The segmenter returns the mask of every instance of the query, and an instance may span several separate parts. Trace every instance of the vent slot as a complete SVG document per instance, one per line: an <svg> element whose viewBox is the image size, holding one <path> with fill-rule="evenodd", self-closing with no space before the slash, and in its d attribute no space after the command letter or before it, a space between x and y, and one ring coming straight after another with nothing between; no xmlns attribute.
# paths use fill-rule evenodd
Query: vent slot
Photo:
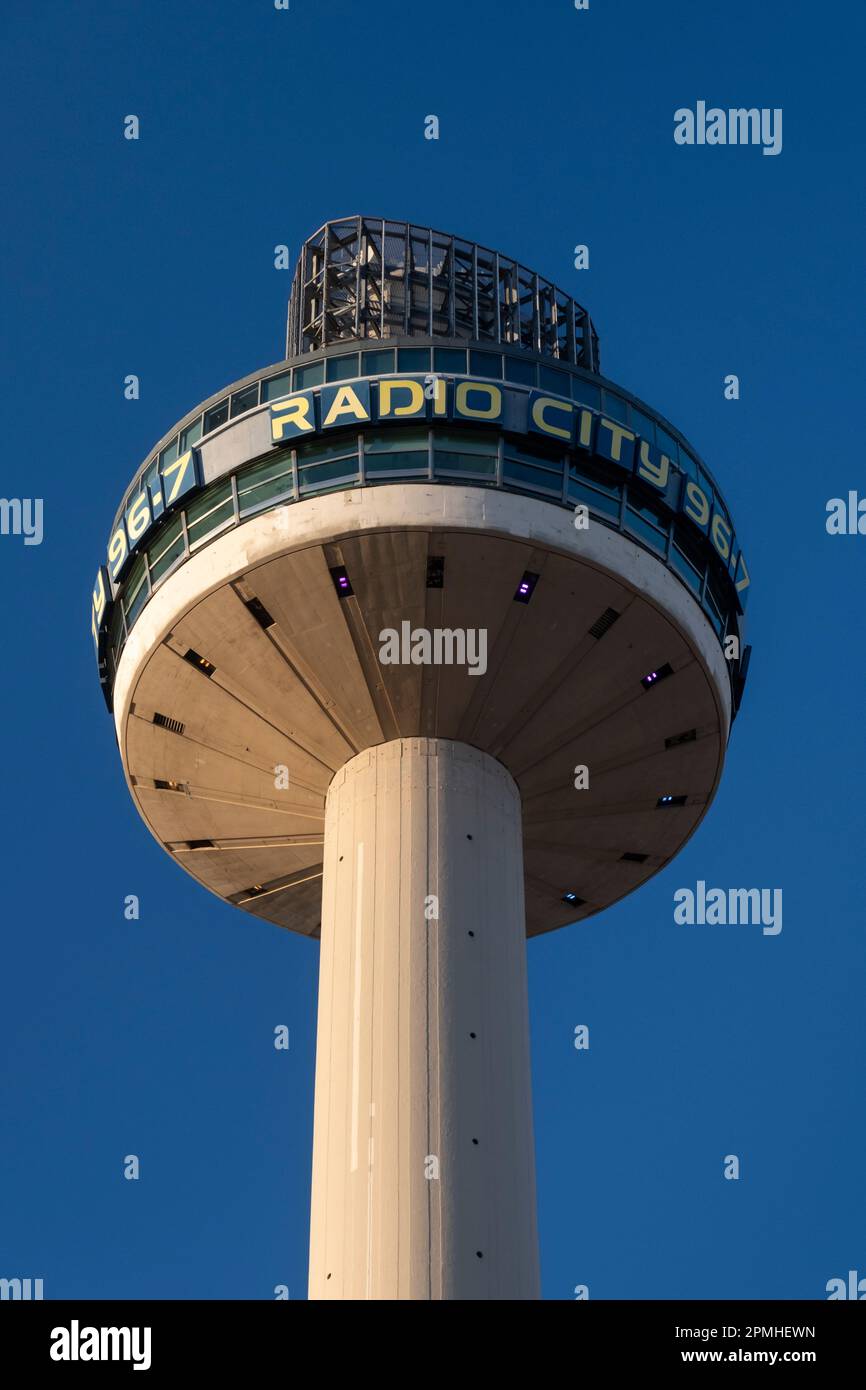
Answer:
<svg viewBox="0 0 866 1390"><path fill-rule="evenodd" d="M430 555L427 560L426 588L431 589L442 589L444 586L444 569L445 561L444 556L440 556Z"/></svg>
<svg viewBox="0 0 866 1390"><path fill-rule="evenodd" d="M184 783L168 780L158 779L154 779L154 788L174 792L187 792L187 787Z"/></svg>
<svg viewBox="0 0 866 1390"><path fill-rule="evenodd" d="M692 729L665 739L665 748L670 749L692 742L696 741L697 734L696 729Z"/></svg>
<svg viewBox="0 0 866 1390"><path fill-rule="evenodd" d="M169 717L159 712L154 712L152 721L155 726L164 728L176 734L181 735L184 733L185 726L182 722Z"/></svg>
<svg viewBox="0 0 866 1390"><path fill-rule="evenodd" d="M642 863L648 861L649 855L644 853L630 852L625 852L620 856L621 862Z"/></svg>
<svg viewBox="0 0 866 1390"><path fill-rule="evenodd" d="M621 616L619 612L611 608L607 608L589 629L589 635L598 640L602 638L610 629L618 619Z"/></svg>
<svg viewBox="0 0 866 1390"><path fill-rule="evenodd" d="M245 605L251 614L262 629L266 630L275 624L275 621L263 604L257 597L254 596L245 601Z"/></svg>
<svg viewBox="0 0 866 1390"><path fill-rule="evenodd" d="M209 839L188 840L185 847L189 850L193 850L212 849L216 847L213 841Z"/></svg>
<svg viewBox="0 0 866 1390"><path fill-rule="evenodd" d="M198 653L189 648L182 658L210 678L216 669L214 665Z"/></svg>

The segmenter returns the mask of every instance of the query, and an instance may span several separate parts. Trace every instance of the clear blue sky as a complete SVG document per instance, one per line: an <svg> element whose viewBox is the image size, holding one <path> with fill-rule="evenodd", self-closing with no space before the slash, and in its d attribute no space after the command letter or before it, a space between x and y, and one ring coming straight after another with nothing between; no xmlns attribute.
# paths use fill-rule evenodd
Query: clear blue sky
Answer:
<svg viewBox="0 0 866 1390"><path fill-rule="evenodd" d="M596 1297L822 1297L827 1279L866 1266L864 1073L864 538L826 535L826 500L866 486L859 416L864 374L862 8L851 3L595 0L580 14L569 0L409 3L293 0L286 14L266 0L129 0L123 4L6 1L1 25L5 185L2 495L45 498L42 547L1 536L4 857L0 1093L0 1276L43 1277L46 1297L270 1298L277 1282L305 1297L318 947L220 904L174 866L141 824L127 794L96 677L89 628L90 587L121 492L152 443L191 406L224 384L281 356L290 276L272 266L277 242L292 248L325 219L359 211L433 225L499 248L562 284L590 308L600 332L604 372L656 406L690 437L723 486L751 567L752 672L721 790L701 829L671 867L609 913L528 946L544 1297L566 1299L580 1282ZM784 108L783 152L674 145L673 111L701 99L711 105ZM675 926L673 892L696 883L784 889L784 930ZM123 401L123 376L141 376L141 401ZM591 269L573 270L574 244L589 243ZM289 1025L291 1051L273 1050L274 1025ZM140 141L121 138L126 114L141 117ZM140 1155L141 1180L123 1180L126 1153ZM740 376L741 400L723 400L724 375ZM125 922L122 901L140 895L141 921ZM571 1046L576 1024L590 1025L590 1051ZM728 1153L740 1155L741 1180L722 1179ZM438 144L422 138L428 113L442 122Z"/></svg>

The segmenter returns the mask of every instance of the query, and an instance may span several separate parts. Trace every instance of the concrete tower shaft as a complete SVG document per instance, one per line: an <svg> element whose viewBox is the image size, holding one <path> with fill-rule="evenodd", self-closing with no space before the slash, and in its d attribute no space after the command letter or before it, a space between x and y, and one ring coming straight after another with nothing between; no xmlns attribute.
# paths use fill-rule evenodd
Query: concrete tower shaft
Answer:
<svg viewBox="0 0 866 1390"><path fill-rule="evenodd" d="M311 1299L523 1299L539 1297L529 1049L520 799L515 781L497 760L460 742L420 738L394 740L355 756L335 777L328 793L326 815L310 1254Z"/></svg>

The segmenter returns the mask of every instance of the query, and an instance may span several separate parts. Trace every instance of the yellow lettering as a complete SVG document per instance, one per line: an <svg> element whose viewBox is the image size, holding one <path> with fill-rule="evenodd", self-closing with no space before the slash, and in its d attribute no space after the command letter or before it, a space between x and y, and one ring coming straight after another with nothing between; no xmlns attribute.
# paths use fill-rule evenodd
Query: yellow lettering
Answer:
<svg viewBox="0 0 866 1390"><path fill-rule="evenodd" d="M690 479L686 485L686 504L683 508L684 513L694 521L702 528L706 526L709 520L710 508L709 499L697 483Z"/></svg>
<svg viewBox="0 0 866 1390"><path fill-rule="evenodd" d="M546 433L568 440L572 438L572 429L553 424L546 417L547 409L558 411L570 417L574 414L574 405L549 397L543 396L536 399L532 407L532 420L536 427Z"/></svg>
<svg viewBox="0 0 866 1390"><path fill-rule="evenodd" d="M341 416L348 414L361 421L369 421L369 416L354 390L351 386L344 386L337 391L331 406L322 424L323 428L332 424Z"/></svg>
<svg viewBox="0 0 866 1390"><path fill-rule="evenodd" d="M379 418L413 415L423 413L425 400L423 388L420 382L405 379L392 378L379 380ZM392 406L392 394L400 391L409 393L409 404Z"/></svg>
<svg viewBox="0 0 866 1390"><path fill-rule="evenodd" d="M603 417L599 423L607 428L611 434L611 459L616 462L621 461L622 443L624 439L632 441L636 438L634 433L616 422Z"/></svg>
<svg viewBox="0 0 866 1390"><path fill-rule="evenodd" d="M723 559L727 560L730 556L731 529L722 516L718 513L713 516L711 531L711 541Z"/></svg>
<svg viewBox="0 0 866 1390"><path fill-rule="evenodd" d="M641 439L640 446L640 463L636 471L638 475L644 478L652 484L662 490L667 486L670 470L670 461L667 455L660 454L660 463L657 464L651 460L649 453L649 445L647 441Z"/></svg>
<svg viewBox="0 0 866 1390"><path fill-rule="evenodd" d="M313 431L315 427L309 418L312 401L311 397L295 397L279 403L278 409L280 413L271 417L272 441L281 441L284 437L286 426L291 425L300 431L307 432Z"/></svg>
<svg viewBox="0 0 866 1390"><path fill-rule="evenodd" d="M492 384L467 381L462 381L457 384L455 394L455 412L466 417L480 419L494 419L500 414L502 406L502 394L500 388ZM468 397L470 392L477 393L486 393L488 400L488 406L480 409L469 406Z"/></svg>

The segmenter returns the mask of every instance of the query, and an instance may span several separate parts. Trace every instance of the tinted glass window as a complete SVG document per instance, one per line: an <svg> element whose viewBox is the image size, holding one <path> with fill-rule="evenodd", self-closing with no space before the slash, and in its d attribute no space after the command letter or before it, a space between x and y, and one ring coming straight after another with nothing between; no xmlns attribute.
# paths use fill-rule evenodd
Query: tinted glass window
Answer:
<svg viewBox="0 0 866 1390"><path fill-rule="evenodd" d="M470 371L474 374L485 377L502 378L502 354L479 351L471 351L470 356Z"/></svg>
<svg viewBox="0 0 866 1390"><path fill-rule="evenodd" d="M253 384L234 394L231 399L231 418L237 416L258 405L258 382Z"/></svg>
<svg viewBox="0 0 866 1390"><path fill-rule="evenodd" d="M262 382L262 391L261 396L262 402L269 402L280 398L290 393L291 387L291 372L285 372L266 380Z"/></svg>
<svg viewBox="0 0 866 1390"><path fill-rule="evenodd" d="M358 362L358 353L328 358L326 362L326 381L331 382L355 378L359 375Z"/></svg>
<svg viewBox="0 0 866 1390"><path fill-rule="evenodd" d="M400 348L397 353L398 363L398 370L402 372L425 372L430 370L430 350L426 348Z"/></svg>
<svg viewBox="0 0 866 1390"><path fill-rule="evenodd" d="M227 398L204 413L203 433L207 434L225 423L229 417L229 401Z"/></svg>
<svg viewBox="0 0 866 1390"><path fill-rule="evenodd" d="M452 372L460 374L466 374L466 352L458 349L436 348L434 352L434 370L444 372Z"/></svg>
<svg viewBox="0 0 866 1390"><path fill-rule="evenodd" d="M536 372L535 363L529 360L511 357L506 355L504 359L505 367L505 380L527 385L534 385Z"/></svg>
<svg viewBox="0 0 866 1390"><path fill-rule="evenodd" d="M393 372L395 368L395 353L393 349L368 351L362 354L362 375L374 375Z"/></svg>
<svg viewBox="0 0 866 1390"><path fill-rule="evenodd" d="M305 389L322 383L324 379L324 364L321 360L306 366L294 369L294 386L295 390Z"/></svg>

